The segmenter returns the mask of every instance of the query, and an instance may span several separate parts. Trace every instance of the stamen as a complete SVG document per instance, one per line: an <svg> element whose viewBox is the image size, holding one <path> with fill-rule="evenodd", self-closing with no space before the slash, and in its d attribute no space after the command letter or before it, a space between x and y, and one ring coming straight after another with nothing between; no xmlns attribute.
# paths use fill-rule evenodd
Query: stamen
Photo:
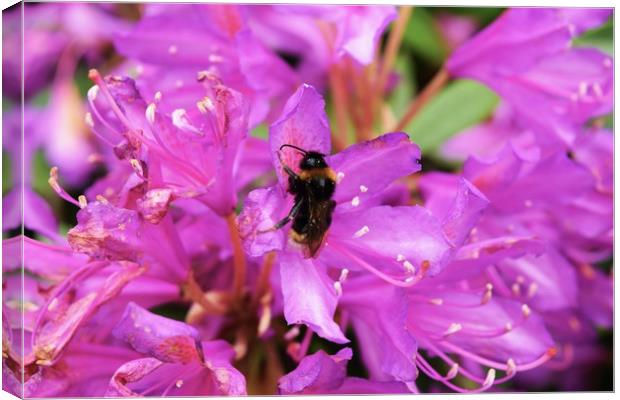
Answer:
<svg viewBox="0 0 620 400"><path fill-rule="evenodd" d="M452 323L449 327L443 334L443 336L448 336L453 334L456 333L462 329L462 325L458 323Z"/></svg>
<svg viewBox="0 0 620 400"><path fill-rule="evenodd" d="M505 328L504 328L506 332L506 333L511 331L513 330L513 326L512 323L508 322L507 324L506 322Z"/></svg>
<svg viewBox="0 0 620 400"><path fill-rule="evenodd" d="M431 298L433 299L429 299L429 303L439 306L441 306L443 303L443 299L439 298Z"/></svg>
<svg viewBox="0 0 620 400"><path fill-rule="evenodd" d="M154 102L158 103L159 102L161 101L162 95L161 91L157 91L154 96Z"/></svg>
<svg viewBox="0 0 620 400"><path fill-rule="evenodd" d="M143 179L146 179L144 174L144 170L143 169L142 164L139 160L135 159L130 159L130 164L132 167L137 176L138 176Z"/></svg>
<svg viewBox="0 0 620 400"><path fill-rule="evenodd" d="M404 255L400 254L398 254L396 258L397 262L401 262L405 260L405 259Z"/></svg>
<svg viewBox="0 0 620 400"><path fill-rule="evenodd" d="M284 339L288 341L292 340L297 337L300 333L300 331L299 326L296 325L284 334Z"/></svg>
<svg viewBox="0 0 620 400"><path fill-rule="evenodd" d="M78 201L80 205L80 208L84 209L87 205L87 201L86 196L82 195L78 196Z"/></svg>
<svg viewBox="0 0 620 400"><path fill-rule="evenodd" d="M94 102L97 96L99 91L99 87L96 85L92 87L87 91L87 96L90 101L93 102Z"/></svg>
<svg viewBox="0 0 620 400"><path fill-rule="evenodd" d="M405 260L403 263L404 268L410 273L415 273L415 268L409 261Z"/></svg>
<svg viewBox="0 0 620 400"><path fill-rule="evenodd" d="M338 280L341 282L343 282L347 279L349 272L349 270L345 268L341 270L340 276Z"/></svg>
<svg viewBox="0 0 620 400"><path fill-rule="evenodd" d="M495 379L496 374L496 370L494 369L489 369L487 375L483 384L483 386L488 387L490 387L493 383Z"/></svg>
<svg viewBox="0 0 620 400"><path fill-rule="evenodd" d="M492 297L493 291L493 286L491 283L487 283L485 287L485 292L484 292L482 297L481 304L483 305L488 303Z"/></svg>
<svg viewBox="0 0 620 400"><path fill-rule="evenodd" d="M516 282L511 286L511 290L514 296L518 297L521 293L521 287L519 283L517 282Z"/></svg>
<svg viewBox="0 0 620 400"><path fill-rule="evenodd" d="M352 206L356 207L359 206L360 202L360 198L357 196L355 196L352 200L351 202Z"/></svg>
<svg viewBox="0 0 620 400"><path fill-rule="evenodd" d="M445 377L448 380L450 380L457 376L459 369L459 365L458 363L454 363L448 372Z"/></svg>
<svg viewBox="0 0 620 400"><path fill-rule="evenodd" d="M586 82L583 81L579 83L578 90L578 96L582 98L586 96L588 86Z"/></svg>
<svg viewBox="0 0 620 400"><path fill-rule="evenodd" d="M368 188L366 186L362 185L360 185L360 190L363 194L364 193L368 191Z"/></svg>
<svg viewBox="0 0 620 400"><path fill-rule="evenodd" d="M210 98L205 96L205 97L196 103L196 105L199 110L202 114L206 114L210 111L214 111L215 107L213 102Z"/></svg>
<svg viewBox="0 0 620 400"><path fill-rule="evenodd" d="M50 169L50 176L48 180L48 183L52 188L60 197L69 202L79 207L81 207L80 203L65 191L60 185L58 181L58 167L55 166Z"/></svg>
<svg viewBox="0 0 620 400"><path fill-rule="evenodd" d="M338 297L342 296L342 285L340 281L335 281L333 284L335 290Z"/></svg>
<svg viewBox="0 0 620 400"><path fill-rule="evenodd" d="M346 175L342 172L338 172L336 175L336 183L340 183L345 176Z"/></svg>
<svg viewBox="0 0 620 400"><path fill-rule="evenodd" d="M210 54L208 58L209 62L215 63L219 63L223 61L223 57L217 54Z"/></svg>
<svg viewBox="0 0 620 400"><path fill-rule="evenodd" d="M528 288L528 292L527 294L528 298L533 298L536 293L538 289L538 286L536 282L531 282Z"/></svg>
<svg viewBox="0 0 620 400"><path fill-rule="evenodd" d="M155 103L149 103L145 111L145 116L149 124L153 125L155 121L155 115L156 107Z"/></svg>
<svg viewBox="0 0 620 400"><path fill-rule="evenodd" d="M600 84L595 82L595 83L592 84L592 88L596 97L599 98L603 97L603 92L601 87Z"/></svg>
<svg viewBox="0 0 620 400"><path fill-rule="evenodd" d="M94 121L90 112L87 112L84 117L84 121L88 127L89 126L90 128L94 128Z"/></svg>
<svg viewBox="0 0 620 400"><path fill-rule="evenodd" d="M201 134L201 132L193 126L191 124L188 119L187 115L186 110L182 109L175 109L172 113L172 121L173 125L182 130L193 132L191 133Z"/></svg>
<svg viewBox="0 0 620 400"><path fill-rule="evenodd" d="M354 234L354 238L359 238L365 235L370 231L369 227L365 225L366 226L364 226Z"/></svg>
<svg viewBox="0 0 620 400"><path fill-rule="evenodd" d="M125 127L130 130L134 130L131 124L124 114L120 109L114 98L108 89L106 84L103 79L99 73L96 69L90 69L88 75L89 79L96 83L96 84L99 89L96 89L94 95L100 90L102 91L108 102L113 112Z"/></svg>
<svg viewBox="0 0 620 400"><path fill-rule="evenodd" d="M527 304L523 304L521 307L521 310L524 317L529 317L531 313L531 311L528 305Z"/></svg>
<svg viewBox="0 0 620 400"><path fill-rule="evenodd" d="M183 380L177 380L175 384L175 385L177 388L181 388L183 386L184 382Z"/></svg>
<svg viewBox="0 0 620 400"><path fill-rule="evenodd" d="M515 361L511 358L509 358L507 362L506 373L507 375L511 375L515 374L517 369Z"/></svg>

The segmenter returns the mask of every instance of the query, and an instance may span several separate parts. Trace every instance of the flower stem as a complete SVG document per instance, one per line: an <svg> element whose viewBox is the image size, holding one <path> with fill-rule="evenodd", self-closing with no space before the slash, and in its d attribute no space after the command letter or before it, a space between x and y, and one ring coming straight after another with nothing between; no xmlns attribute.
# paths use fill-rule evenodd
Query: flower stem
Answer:
<svg viewBox="0 0 620 400"><path fill-rule="evenodd" d="M395 127L390 131L400 131L406 127L414 118L423 107L445 86L449 79L449 75L445 68L441 68L431 81L415 99L409 104L407 111L403 117Z"/></svg>
<svg viewBox="0 0 620 400"><path fill-rule="evenodd" d="M238 230L234 211L225 218L227 223L230 234L233 251L233 263L234 267L233 286L233 294L236 299L240 299L243 293L246 279L246 261L244 252L243 252L241 240Z"/></svg>
<svg viewBox="0 0 620 400"><path fill-rule="evenodd" d="M254 296L254 299L257 304L259 303L263 295L267 293L270 289L270 284L269 280L275 259L275 252L271 251L264 258L263 263L258 279Z"/></svg>
<svg viewBox="0 0 620 400"><path fill-rule="evenodd" d="M398 17L393 26L386 47L385 53L376 84L376 92L375 94L377 99L382 99L383 97L389 74L391 71L397 56L407 24L413 11L413 7L409 6L404 6L400 8Z"/></svg>
<svg viewBox="0 0 620 400"><path fill-rule="evenodd" d="M336 119L336 133L334 136L334 145L338 151L344 149L346 146L348 129L347 128L347 116L348 110L347 103L348 101L346 88L343 81L341 72L338 65L334 64L330 67L329 74L329 79L330 87L333 97L334 110Z"/></svg>

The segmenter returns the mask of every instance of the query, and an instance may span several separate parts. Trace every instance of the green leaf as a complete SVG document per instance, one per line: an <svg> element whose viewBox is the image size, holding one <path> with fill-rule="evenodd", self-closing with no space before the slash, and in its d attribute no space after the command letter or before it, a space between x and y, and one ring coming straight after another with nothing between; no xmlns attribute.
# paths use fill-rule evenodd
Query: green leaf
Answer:
<svg viewBox="0 0 620 400"><path fill-rule="evenodd" d="M433 18L429 11L423 8L416 8L413 12L403 37L403 43L413 49L414 53L429 62L437 66L442 64L447 55L447 48L440 32L434 23Z"/></svg>
<svg viewBox="0 0 620 400"><path fill-rule="evenodd" d="M2 195L6 194L13 186L14 178L11 174L12 174L11 167L11 162L10 157L8 152L3 149L2 152Z"/></svg>
<svg viewBox="0 0 620 400"><path fill-rule="evenodd" d="M250 133L250 135L257 138L266 139L268 138L268 128L267 124L263 123L255 127Z"/></svg>
<svg viewBox="0 0 620 400"><path fill-rule="evenodd" d="M409 133L412 140L421 146L423 153L434 153L443 142L457 133L482 121L489 117L498 103L499 97L483 85L469 80L457 80L448 86L426 105L404 130Z"/></svg>
<svg viewBox="0 0 620 400"><path fill-rule="evenodd" d="M596 29L588 31L579 37L575 38L573 41L574 46L579 47L594 47L610 55L613 55L613 22L610 21Z"/></svg>
<svg viewBox="0 0 620 400"><path fill-rule="evenodd" d="M398 73L400 80L390 95L389 102L391 108L396 115L403 115L410 100L413 97L417 90L417 84L414 78L416 73L415 68L415 64L409 55L400 53L394 65L394 70Z"/></svg>

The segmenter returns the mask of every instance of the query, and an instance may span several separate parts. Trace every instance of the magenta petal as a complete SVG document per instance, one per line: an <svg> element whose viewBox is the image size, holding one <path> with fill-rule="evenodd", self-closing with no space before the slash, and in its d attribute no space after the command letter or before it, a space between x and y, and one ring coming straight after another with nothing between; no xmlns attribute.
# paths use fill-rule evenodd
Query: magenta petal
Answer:
<svg viewBox="0 0 620 400"><path fill-rule="evenodd" d="M486 198L478 189L465 179L461 179L459 183L459 188L453 203L443 223L443 228L446 236L453 246L458 247L464 243L472 229L476 224L485 208L488 206L489 202Z"/></svg>
<svg viewBox="0 0 620 400"><path fill-rule="evenodd" d="M328 243L337 242L338 246L345 245L363 258L373 259L376 263L377 267L388 268L400 273L419 271L421 270L431 275L437 274L451 255L453 248L445 236L441 222L427 210L421 206L399 207L380 206L361 211L335 214L334 219L328 238Z"/></svg>
<svg viewBox="0 0 620 400"><path fill-rule="evenodd" d="M335 355L330 356L322 350L314 354L303 358L295 370L281 378L278 382L279 393L283 395L318 393L328 393L338 388L344 381L346 374L346 362L352 358L352 351L348 348L344 348Z"/></svg>
<svg viewBox="0 0 620 400"><path fill-rule="evenodd" d="M106 397L133 397L139 395L134 390L130 389L129 384L139 381L154 371L161 367L164 363L158 359L152 358L143 358L141 359L133 360L121 366L114 374L110 381L109 386L105 394Z"/></svg>
<svg viewBox="0 0 620 400"><path fill-rule="evenodd" d="M113 331L115 337L128 342L138 352L155 357L159 360L166 362L186 364L203 357L199 352L199 346L200 335L196 329L187 324L160 316L151 313L132 302L127 305L125 312Z"/></svg>
<svg viewBox="0 0 620 400"><path fill-rule="evenodd" d="M514 282L518 279L523 279L523 292L528 291L532 284L536 285L535 295L529 301L534 308L541 311L550 311L575 307L577 303L578 290L576 274L574 268L564 257L552 248L548 248L546 253L537 257L527 256L516 259L507 259L497 264L498 271L504 276L506 282Z"/></svg>
<svg viewBox="0 0 620 400"><path fill-rule="evenodd" d="M321 337L337 343L346 343L348 340L333 319L338 300L337 294L324 269L317 261L303 260L299 254L284 252L279 254L280 271L284 301L284 316L289 324L305 324Z"/></svg>
<svg viewBox="0 0 620 400"><path fill-rule="evenodd" d="M365 363L371 379L381 381L387 381L414 382L417 376L417 369L412 355L418 351L416 339L407 328L407 317L409 302L403 289L397 288L378 279L367 275L365 278L352 278L343 284L343 295L340 302L343 312L350 317L359 345L363 349L361 356Z"/></svg>
<svg viewBox="0 0 620 400"><path fill-rule="evenodd" d="M481 304L481 296L454 289L445 289L431 288L424 291L412 291L412 296L423 294L434 299L442 299L441 306L427 301L412 301L409 308L408 326L420 341L420 347L427 347L430 342L425 340L424 337L443 338L437 345L452 353L457 348L505 365L511 357L517 365L534 362L549 353L554 344L541 318L528 310L527 317L523 312L522 304L508 300L493 298L485 304ZM510 330L506 327L510 323Z"/></svg>
<svg viewBox="0 0 620 400"><path fill-rule="evenodd" d="M89 203L86 207L78 212L77 216L78 224L68 232L68 242L75 251L84 253L95 258L105 258L121 260L135 260L137 256L137 250L140 245L141 228L140 217L136 211L115 207L107 203L97 201Z"/></svg>
<svg viewBox="0 0 620 400"><path fill-rule="evenodd" d="M246 200L242 211L238 218L239 232L242 239L245 251L252 256L259 256L267 252L274 250L282 250L286 243L287 238L285 233L282 229L276 230L270 230L279 220L285 216L288 211L284 209L287 203L281 193L281 189L277 186L273 186L265 189L256 189L249 194Z"/></svg>
<svg viewBox="0 0 620 400"><path fill-rule="evenodd" d="M353 145L341 152L329 157L326 162L335 172L337 176L337 183L334 198L339 204L338 211L352 210L358 204L363 206L365 200L378 194L396 179L412 174L420 170L419 160L421 153L419 147L410 141L408 136L404 133L389 133L372 140ZM358 198L355 202L348 204L353 198Z"/></svg>
<svg viewBox="0 0 620 400"><path fill-rule="evenodd" d="M281 162L278 158L278 152L283 144L293 145L307 151L314 151L328 155L331 149L331 140L329 124L325 110L325 103L321 95L311 85L303 84L297 90L288 100L280 117L270 127L270 145L273 163L277 173L280 184L286 188L288 184L288 178L282 167L282 163L297 171L302 155L299 151L289 148L285 148L280 152Z"/></svg>

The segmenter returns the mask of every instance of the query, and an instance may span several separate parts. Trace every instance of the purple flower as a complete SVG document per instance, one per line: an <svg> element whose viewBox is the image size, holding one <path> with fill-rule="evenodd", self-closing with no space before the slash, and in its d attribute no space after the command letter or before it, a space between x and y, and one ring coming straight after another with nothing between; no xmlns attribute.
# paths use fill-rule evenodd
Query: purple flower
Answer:
<svg viewBox="0 0 620 400"><path fill-rule="evenodd" d="M201 97L202 87L194 81L197 71L206 71L222 79L223 83L244 95L250 107L249 122L252 127L263 121L269 114L272 107L277 110L298 83L296 75L279 57L258 41L248 29L239 7L232 5L149 5L145 16L129 32L116 36L115 43L117 50L137 63L137 84L144 96L151 97L157 92L163 93L161 107L167 114L178 108L187 109L191 113L197 98ZM207 45L199 52L195 51L196 42ZM162 74L167 77L162 80Z"/></svg>
<svg viewBox="0 0 620 400"><path fill-rule="evenodd" d="M523 121L540 135L558 139L567 144L571 143L582 124L592 117L610 112L612 103L612 61L610 57L595 49L576 49L571 47L571 40L575 35L603 23L611 13L609 9L591 10L561 9L536 9L520 8L509 10L483 31L457 49L448 61L447 67L452 76L476 79L488 85L512 105Z"/></svg>
<svg viewBox="0 0 620 400"><path fill-rule="evenodd" d="M110 381L106 396L169 395L181 396L186 395L246 395L244 376L229 364L235 354L232 348L224 341L201 342L198 331L190 325L155 315L130 302L123 316L114 330L114 336L125 341L137 351L147 357L133 360L121 366L114 374Z"/></svg>
<svg viewBox="0 0 620 400"><path fill-rule="evenodd" d="M129 160L137 178L148 183L148 188L152 190L159 189L158 196L151 192L142 201L142 207L166 207L173 199L181 197L198 198L222 216L228 215L234 210L236 203L235 177L240 171L241 154L247 134L247 104L240 94L222 85L219 80L208 74L200 77L203 87L202 94L194 99L193 108L197 112L192 116L183 108L175 109L169 116L158 109L161 93L157 94L152 102L148 104L143 100L130 78L109 77L104 80L95 72L91 73L98 86L91 89L89 97L92 112L88 115L93 131L106 143L114 147L114 151L118 158ZM148 214L156 210L145 210ZM161 195L168 200L163 201Z"/></svg>
<svg viewBox="0 0 620 400"><path fill-rule="evenodd" d="M408 393L409 391L404 384L396 382L380 382L346 376L346 365L352 357L352 351L348 348L344 348L334 355L330 356L322 350L302 359L296 369L278 380L279 393L283 395L308 394L335 394Z"/></svg>
<svg viewBox="0 0 620 400"><path fill-rule="evenodd" d="M297 151L280 151L283 144L328 154L330 149L330 136L323 108L324 102L312 87L305 85L300 87L287 103L282 116L271 127L270 142L279 184L274 187L252 191L239 218L240 231L249 254L257 256L276 249L278 255L284 300L284 315L289 323L305 323L320 336L341 343L348 341L332 318L342 289L341 282L335 280L345 269L353 274L363 274L369 271L392 284L404 287L411 286L427 275L435 275L452 256L454 248L463 240L463 232L469 229L468 220L482 204L475 200L479 196L472 192L470 197L465 196L443 222L424 208L417 206L394 207L382 205L384 190L394 181L419 170L419 149L402 133L386 134L372 141L357 144L340 153L326 157L326 162L334 172L336 187L333 198L336 203L331 226L323 242L322 248L314 258L304 258L300 246L287 238L286 230L270 230L292 207L292 198L286 194L287 182L284 176L283 165L298 171L300 156Z"/></svg>

